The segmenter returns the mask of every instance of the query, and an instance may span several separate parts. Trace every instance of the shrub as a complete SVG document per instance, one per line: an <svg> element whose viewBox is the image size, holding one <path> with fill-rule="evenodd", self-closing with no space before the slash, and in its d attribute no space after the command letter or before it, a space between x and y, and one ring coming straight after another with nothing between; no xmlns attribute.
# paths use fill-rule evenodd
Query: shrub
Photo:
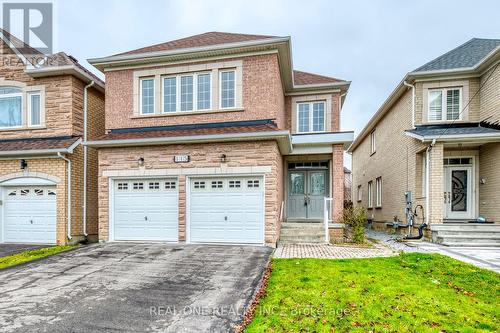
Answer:
<svg viewBox="0 0 500 333"><path fill-rule="evenodd" d="M348 240L359 244L364 243L365 237L365 223L367 218L365 209L362 207L350 207L343 210L342 222L346 225L347 236Z"/></svg>

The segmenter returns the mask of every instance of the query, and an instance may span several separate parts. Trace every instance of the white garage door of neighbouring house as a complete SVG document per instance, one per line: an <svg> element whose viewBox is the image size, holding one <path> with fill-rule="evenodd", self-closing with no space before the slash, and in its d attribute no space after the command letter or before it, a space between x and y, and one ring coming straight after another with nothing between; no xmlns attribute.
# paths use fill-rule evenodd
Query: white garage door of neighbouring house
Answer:
<svg viewBox="0 0 500 333"><path fill-rule="evenodd" d="M56 243L56 190L55 186L26 186L22 187L4 187L3 228L4 242L30 243L36 243L51 244Z"/></svg>
<svg viewBox="0 0 500 333"><path fill-rule="evenodd" d="M114 204L113 211L112 240L137 241L178 241L178 204L177 179L133 179L131 180L114 180L113 202Z"/></svg>
<svg viewBox="0 0 500 333"><path fill-rule="evenodd" d="M239 243L260 244L264 243L264 190L262 177L221 177L219 178L194 178L190 180L189 209L189 241L194 243L198 242L203 243Z"/></svg>

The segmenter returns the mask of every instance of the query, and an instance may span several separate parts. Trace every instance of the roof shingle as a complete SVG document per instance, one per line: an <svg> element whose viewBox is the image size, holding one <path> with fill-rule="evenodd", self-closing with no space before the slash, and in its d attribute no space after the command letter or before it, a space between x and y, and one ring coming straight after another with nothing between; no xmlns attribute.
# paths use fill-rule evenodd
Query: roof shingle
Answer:
<svg viewBox="0 0 500 333"><path fill-rule="evenodd" d="M297 85L304 85L321 84L336 83L345 82L347 81L340 79L311 73L295 70L293 72L294 80L294 84Z"/></svg>
<svg viewBox="0 0 500 333"><path fill-rule="evenodd" d="M19 151L41 150L54 149L67 149L79 139L79 137L72 137L68 136L66 137L30 138L22 139L18 139L0 140L0 152Z"/></svg>
<svg viewBox="0 0 500 333"><path fill-rule="evenodd" d="M500 39L487 39L473 38L467 42L448 52L429 62L413 71L415 73L419 72L443 70L449 70L473 67L477 65L491 52L495 49L500 46Z"/></svg>
<svg viewBox="0 0 500 333"><path fill-rule="evenodd" d="M215 32L208 32L171 41L145 47L117 54L115 55L126 55L165 51L199 47L224 44L241 42L267 39L271 38L275 38L278 36L258 35L218 32L214 31Z"/></svg>

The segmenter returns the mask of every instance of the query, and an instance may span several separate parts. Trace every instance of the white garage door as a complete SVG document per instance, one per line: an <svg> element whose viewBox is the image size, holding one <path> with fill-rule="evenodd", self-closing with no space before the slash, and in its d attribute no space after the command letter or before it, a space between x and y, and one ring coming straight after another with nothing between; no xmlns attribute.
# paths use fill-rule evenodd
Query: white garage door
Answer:
<svg viewBox="0 0 500 333"><path fill-rule="evenodd" d="M51 244L56 243L56 191L55 187L41 186L26 187L4 187L4 222L3 229L5 242L34 243L42 243Z"/></svg>
<svg viewBox="0 0 500 333"><path fill-rule="evenodd" d="M177 182L175 179L134 179L132 180L114 180L114 207L113 240L146 241L178 241L178 205Z"/></svg>
<svg viewBox="0 0 500 333"><path fill-rule="evenodd" d="M189 219L189 241L194 242L248 243L262 244L264 230L263 215L263 177L222 177L216 178L190 179Z"/></svg>

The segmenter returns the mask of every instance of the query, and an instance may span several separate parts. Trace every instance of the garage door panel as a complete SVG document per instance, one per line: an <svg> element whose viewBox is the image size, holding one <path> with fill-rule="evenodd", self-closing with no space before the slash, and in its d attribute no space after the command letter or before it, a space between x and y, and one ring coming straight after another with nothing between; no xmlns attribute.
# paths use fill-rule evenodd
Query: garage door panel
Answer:
<svg viewBox="0 0 500 333"><path fill-rule="evenodd" d="M262 183L261 177L251 177L253 186L256 179L256 187L247 187L248 181L247 177L213 177L215 178L195 179L191 180L189 185L191 190L189 199L190 219L189 224L190 242L258 243L263 243L263 189L259 187ZM203 183L207 186L202 187Z"/></svg>
<svg viewBox="0 0 500 333"><path fill-rule="evenodd" d="M4 187L4 218L3 222L4 234L4 242L10 242L37 243L48 244L56 243L56 189L52 186L25 186L16 188Z"/></svg>
<svg viewBox="0 0 500 333"><path fill-rule="evenodd" d="M156 180L123 180L115 181L114 208L114 240L121 240L148 241L178 241L178 198L176 188L176 181L171 179L166 180L162 179Z"/></svg>

